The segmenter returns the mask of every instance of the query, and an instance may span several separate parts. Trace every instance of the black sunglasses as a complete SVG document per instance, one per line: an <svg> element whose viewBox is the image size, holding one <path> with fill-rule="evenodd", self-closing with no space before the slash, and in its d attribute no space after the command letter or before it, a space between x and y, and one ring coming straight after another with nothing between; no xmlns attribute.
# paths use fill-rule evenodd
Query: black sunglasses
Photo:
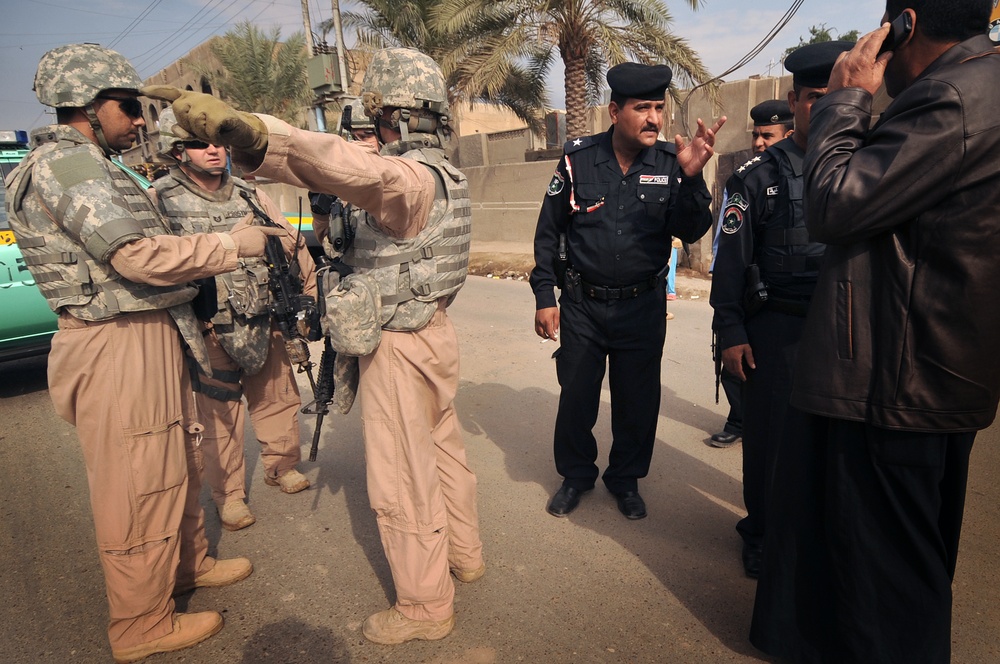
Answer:
<svg viewBox="0 0 1000 664"><path fill-rule="evenodd" d="M132 119L138 119L142 117L142 106L138 98L130 97L120 97L105 95L97 95L97 99L117 101L122 112Z"/></svg>
<svg viewBox="0 0 1000 664"><path fill-rule="evenodd" d="M183 146L187 149L203 150L209 148L210 144L206 142L198 140L188 140L186 141L182 141Z"/></svg>

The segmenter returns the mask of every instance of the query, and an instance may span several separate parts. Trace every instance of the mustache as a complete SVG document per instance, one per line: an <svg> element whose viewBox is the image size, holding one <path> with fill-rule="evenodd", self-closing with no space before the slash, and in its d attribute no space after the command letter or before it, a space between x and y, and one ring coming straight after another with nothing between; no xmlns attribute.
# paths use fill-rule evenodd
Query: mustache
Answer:
<svg viewBox="0 0 1000 664"><path fill-rule="evenodd" d="M642 130L643 131L659 131L659 128L654 125L645 125Z"/></svg>

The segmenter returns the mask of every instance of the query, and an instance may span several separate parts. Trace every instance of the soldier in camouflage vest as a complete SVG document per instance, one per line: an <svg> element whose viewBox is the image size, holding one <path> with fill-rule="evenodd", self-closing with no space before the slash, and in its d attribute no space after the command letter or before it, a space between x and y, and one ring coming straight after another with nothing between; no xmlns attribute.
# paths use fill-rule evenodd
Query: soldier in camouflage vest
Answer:
<svg viewBox="0 0 1000 664"><path fill-rule="evenodd" d="M390 645L414 639L442 639L454 626L454 585L449 571L462 582L474 582L485 573L476 504L476 475L469 469L454 402L458 384L458 350L456 334L445 310L465 279L468 252L470 209L466 178L447 162L442 148L447 129L447 89L440 69L429 57L410 49L388 49L375 53L363 82L365 112L375 120L382 154L334 135L305 132L272 117L236 112L209 95L162 88L146 88L146 94L172 100L179 124L204 140L232 145L234 160L261 175L319 192L333 194L366 213L358 219L355 245L344 258L362 272L367 291L381 294L371 313L380 319L382 339L375 350L359 358L361 404L367 463L368 492L398 596L393 607L370 616L362 626L366 639ZM352 321L326 320L327 325L348 327L342 336L349 339Z"/></svg>
<svg viewBox="0 0 1000 664"><path fill-rule="evenodd" d="M196 369L194 384L199 413L205 424L201 448L204 459L204 478L210 486L224 528L237 531L256 522L245 501L246 493L244 440L245 412L241 398L245 395L255 433L262 447L261 455L267 485L279 486L284 493L296 493L309 487L309 481L295 468L301 458L298 415L301 399L280 331L270 325L267 267L261 259L244 259L236 271L214 277L214 287L205 290L214 296L196 308L204 326L211 374ZM171 165L170 174L153 182L158 206L176 235L227 231L242 220L252 220L252 212L241 194L245 192L277 223L287 225L280 209L266 194L227 172L227 149L195 139L185 140L175 134L173 110L165 109L160 116L159 153ZM297 256L307 295L316 296L315 265L302 238Z"/></svg>
<svg viewBox="0 0 1000 664"><path fill-rule="evenodd" d="M195 418L181 335L201 362L206 356L190 303L198 290L189 282L234 270L242 257L262 256L267 235L280 234L290 253L293 239L281 231L241 225L228 234L201 234L182 239L172 235L143 190L110 159L110 155L130 147L144 124L137 89L142 85L133 67L120 54L89 43L58 47L42 57L34 80L40 102L56 108L57 124L32 132L33 150L6 180L8 217L31 273L59 320L48 361L49 390L57 414L76 426L86 466L100 560L105 575L109 612L108 634L115 661L132 662L151 654L187 648L217 633L224 625L218 612L177 614L171 595L201 586L220 586L239 581L253 572L248 559L216 560L207 556L195 436L201 427Z"/></svg>

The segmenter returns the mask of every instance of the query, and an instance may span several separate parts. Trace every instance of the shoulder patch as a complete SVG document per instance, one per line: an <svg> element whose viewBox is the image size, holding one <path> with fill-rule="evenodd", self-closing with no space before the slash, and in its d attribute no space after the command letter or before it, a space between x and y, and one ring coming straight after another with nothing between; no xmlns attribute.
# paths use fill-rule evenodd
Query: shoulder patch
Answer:
<svg viewBox="0 0 1000 664"><path fill-rule="evenodd" d="M569 140L564 145L564 151L567 155L591 146L595 144L594 136L587 136Z"/></svg>
<svg viewBox="0 0 1000 664"><path fill-rule="evenodd" d="M561 193L565 184L563 176L557 170L554 174L547 188L547 195L551 196L555 196Z"/></svg>
<svg viewBox="0 0 1000 664"><path fill-rule="evenodd" d="M103 167L88 151L74 151L51 161L49 166L53 175L57 180L63 189L69 189L74 186L91 180L107 178L109 174Z"/></svg>
<svg viewBox="0 0 1000 664"><path fill-rule="evenodd" d="M723 232L730 235L738 232L743 225L744 217L744 211L738 205L727 205L724 213L721 227Z"/></svg>
<svg viewBox="0 0 1000 664"><path fill-rule="evenodd" d="M738 208L742 211L746 211L749 207L749 203L740 193L736 192L728 197L726 201L727 208L731 206Z"/></svg>

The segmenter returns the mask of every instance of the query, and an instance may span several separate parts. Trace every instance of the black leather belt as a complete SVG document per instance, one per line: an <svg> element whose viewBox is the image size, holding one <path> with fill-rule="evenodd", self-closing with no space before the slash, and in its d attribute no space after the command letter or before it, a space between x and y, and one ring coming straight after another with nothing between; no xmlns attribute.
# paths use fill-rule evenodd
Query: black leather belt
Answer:
<svg viewBox="0 0 1000 664"><path fill-rule="evenodd" d="M780 299L770 297L765 305L768 310L789 315L804 317L808 314L809 301Z"/></svg>
<svg viewBox="0 0 1000 664"><path fill-rule="evenodd" d="M609 287L592 284L581 280L582 289L584 294L594 299L603 300L611 300L630 299L654 288L655 278L649 278L647 280L630 285L619 287Z"/></svg>

